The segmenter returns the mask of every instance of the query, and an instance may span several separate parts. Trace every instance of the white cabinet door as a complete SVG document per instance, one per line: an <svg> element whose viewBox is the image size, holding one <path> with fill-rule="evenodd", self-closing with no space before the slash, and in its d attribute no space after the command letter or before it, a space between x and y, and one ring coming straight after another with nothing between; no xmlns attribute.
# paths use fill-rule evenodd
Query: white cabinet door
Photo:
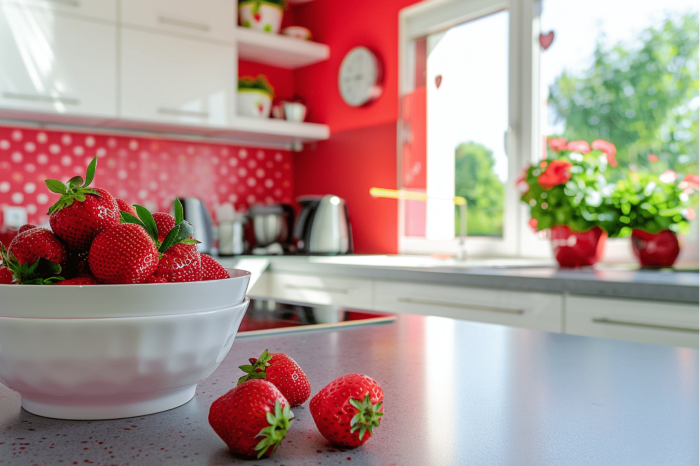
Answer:
<svg viewBox="0 0 700 466"><path fill-rule="evenodd" d="M66 13L111 21L116 21L117 13L117 4L116 0L0 0L0 3L13 3L18 5L42 8L62 13Z"/></svg>
<svg viewBox="0 0 700 466"><path fill-rule="evenodd" d="M494 289L480 289L451 286L433 285L402 282L376 281L375 286L374 308L378 310L401 313L438 316L466 320L492 323L557 332L562 332L562 295L552 294L505 291Z"/></svg>
<svg viewBox="0 0 700 466"><path fill-rule="evenodd" d="M0 108L17 110L47 112L58 114L94 116L116 118L116 46L116 26L92 22L56 14L52 11L0 2Z"/></svg>
<svg viewBox="0 0 700 466"><path fill-rule="evenodd" d="M698 348L699 305L675 304L664 302L641 301L606 298L594 298L575 296L566 297L565 311L566 319L565 332L578 335L635 341L685 347Z"/></svg>
<svg viewBox="0 0 700 466"><path fill-rule="evenodd" d="M121 81L121 117L125 119L223 127L232 121L237 78L234 46L204 42L155 33L125 29L121 33L122 44Z"/></svg>
<svg viewBox="0 0 700 466"><path fill-rule="evenodd" d="M321 276L302 274L271 273L270 278L270 289L274 298L316 304L351 307L362 309L372 309L372 292L373 286L372 281L352 278Z"/></svg>
<svg viewBox="0 0 700 466"><path fill-rule="evenodd" d="M237 2L233 0L121 0L121 20L123 24L146 27L172 33L189 35L197 37L233 42L236 23L236 10Z"/></svg>

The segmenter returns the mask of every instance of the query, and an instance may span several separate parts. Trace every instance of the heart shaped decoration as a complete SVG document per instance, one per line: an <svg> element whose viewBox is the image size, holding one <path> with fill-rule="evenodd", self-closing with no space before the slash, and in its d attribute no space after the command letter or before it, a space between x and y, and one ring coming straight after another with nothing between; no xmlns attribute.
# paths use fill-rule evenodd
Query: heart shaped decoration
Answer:
<svg viewBox="0 0 700 466"><path fill-rule="evenodd" d="M442 81L442 75L437 75L435 78L436 89L437 88L439 89L440 86Z"/></svg>
<svg viewBox="0 0 700 466"><path fill-rule="evenodd" d="M546 34L540 34L539 39L540 44L543 50L547 50L551 45L553 43L554 37L554 31L551 31Z"/></svg>

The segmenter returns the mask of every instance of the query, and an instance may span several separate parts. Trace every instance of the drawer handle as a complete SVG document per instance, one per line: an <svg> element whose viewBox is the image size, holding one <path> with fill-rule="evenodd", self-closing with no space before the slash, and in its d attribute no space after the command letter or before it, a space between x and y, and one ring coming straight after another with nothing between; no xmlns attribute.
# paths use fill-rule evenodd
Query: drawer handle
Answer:
<svg viewBox="0 0 700 466"><path fill-rule="evenodd" d="M484 306L475 306L464 304L443 302L439 301L424 300L409 298L398 298L398 302L426 305L432 305L455 308L471 310L494 312L511 314L520 315L524 314L525 311L521 309L509 309Z"/></svg>
<svg viewBox="0 0 700 466"><path fill-rule="evenodd" d="M210 31L210 27L206 24L198 23L182 20L160 16L158 19L159 23L176 26L207 32Z"/></svg>
<svg viewBox="0 0 700 466"><path fill-rule="evenodd" d="M80 2L75 0L48 0L49 2L62 4L63 5L75 7L80 7Z"/></svg>
<svg viewBox="0 0 700 466"><path fill-rule="evenodd" d="M619 321L611 319L603 318L593 318L592 321L593 323L613 325L618 325L635 327L644 328L666 330L679 331L693 333L700 333L698 329L689 328L685 327L671 326L660 325L654 324L648 324L636 322Z"/></svg>
<svg viewBox="0 0 700 466"><path fill-rule="evenodd" d="M345 294L349 295L353 294L357 294L357 290L355 289L330 288L326 287L314 287L308 286L288 285L284 285L285 289L297 290L301 290L316 291L332 293L341 294Z"/></svg>
<svg viewBox="0 0 700 466"><path fill-rule="evenodd" d="M11 99L33 101L41 102L56 103L60 103L70 105L78 105L81 103L78 99L66 97L61 97L41 95L19 93L9 92L3 92L3 97Z"/></svg>
<svg viewBox="0 0 700 466"><path fill-rule="evenodd" d="M178 109L161 107L157 109L158 114L162 114L180 116L187 116L205 118L210 117L208 112L195 111Z"/></svg>

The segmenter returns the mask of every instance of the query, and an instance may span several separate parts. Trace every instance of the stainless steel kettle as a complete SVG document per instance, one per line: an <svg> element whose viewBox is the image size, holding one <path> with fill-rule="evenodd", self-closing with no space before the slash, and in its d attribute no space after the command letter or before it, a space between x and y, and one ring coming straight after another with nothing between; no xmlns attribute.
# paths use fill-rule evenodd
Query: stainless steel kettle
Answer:
<svg viewBox="0 0 700 466"><path fill-rule="evenodd" d="M201 242L196 246L201 253L211 254L213 246L214 236L213 226L211 217L206 207L202 201L197 198L191 197L180 197L179 199L183 207L183 212L185 220L192 224L194 232L194 238Z"/></svg>
<svg viewBox="0 0 700 466"><path fill-rule="evenodd" d="M295 235L300 253L326 255L351 254L353 250L352 232L346 202L341 198L334 195L327 195L322 197L308 196L297 199L302 208L295 227Z"/></svg>

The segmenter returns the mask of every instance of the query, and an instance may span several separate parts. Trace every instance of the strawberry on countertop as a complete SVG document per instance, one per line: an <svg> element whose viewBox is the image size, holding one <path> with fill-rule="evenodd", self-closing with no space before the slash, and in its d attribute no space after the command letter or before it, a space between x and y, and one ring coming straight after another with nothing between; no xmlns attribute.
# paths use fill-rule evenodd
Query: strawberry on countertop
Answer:
<svg viewBox="0 0 700 466"><path fill-rule="evenodd" d="M45 228L34 228L18 234L12 241L7 249L0 245L0 253L2 257L4 266L12 272L17 282L23 284L46 284L58 279L66 260L66 250L64 245L51 231Z"/></svg>
<svg viewBox="0 0 700 466"><path fill-rule="evenodd" d="M310 383L307 377L299 365L290 357L283 353L268 353L267 348L262 354L259 359L253 358L249 358L251 365L243 365L239 367L247 374L238 379L238 386L249 380L256 379L265 379L276 386L289 402L292 407L301 405L309 398L311 391Z"/></svg>
<svg viewBox="0 0 700 466"><path fill-rule="evenodd" d="M362 445L373 435L373 428L378 426L384 413L383 404L383 391L377 382L368 376L360 374L347 374L336 379L327 385L312 398L310 404L310 411L317 427L321 434L332 443L339 446L353 448Z"/></svg>
<svg viewBox="0 0 700 466"><path fill-rule="evenodd" d="M283 395L273 384L261 379L254 379L237 386L218 399L211 405L208 418L209 423L216 433L226 444L232 453L246 457L255 457L270 456L276 449L285 437L288 430L292 424L289 403Z"/></svg>

